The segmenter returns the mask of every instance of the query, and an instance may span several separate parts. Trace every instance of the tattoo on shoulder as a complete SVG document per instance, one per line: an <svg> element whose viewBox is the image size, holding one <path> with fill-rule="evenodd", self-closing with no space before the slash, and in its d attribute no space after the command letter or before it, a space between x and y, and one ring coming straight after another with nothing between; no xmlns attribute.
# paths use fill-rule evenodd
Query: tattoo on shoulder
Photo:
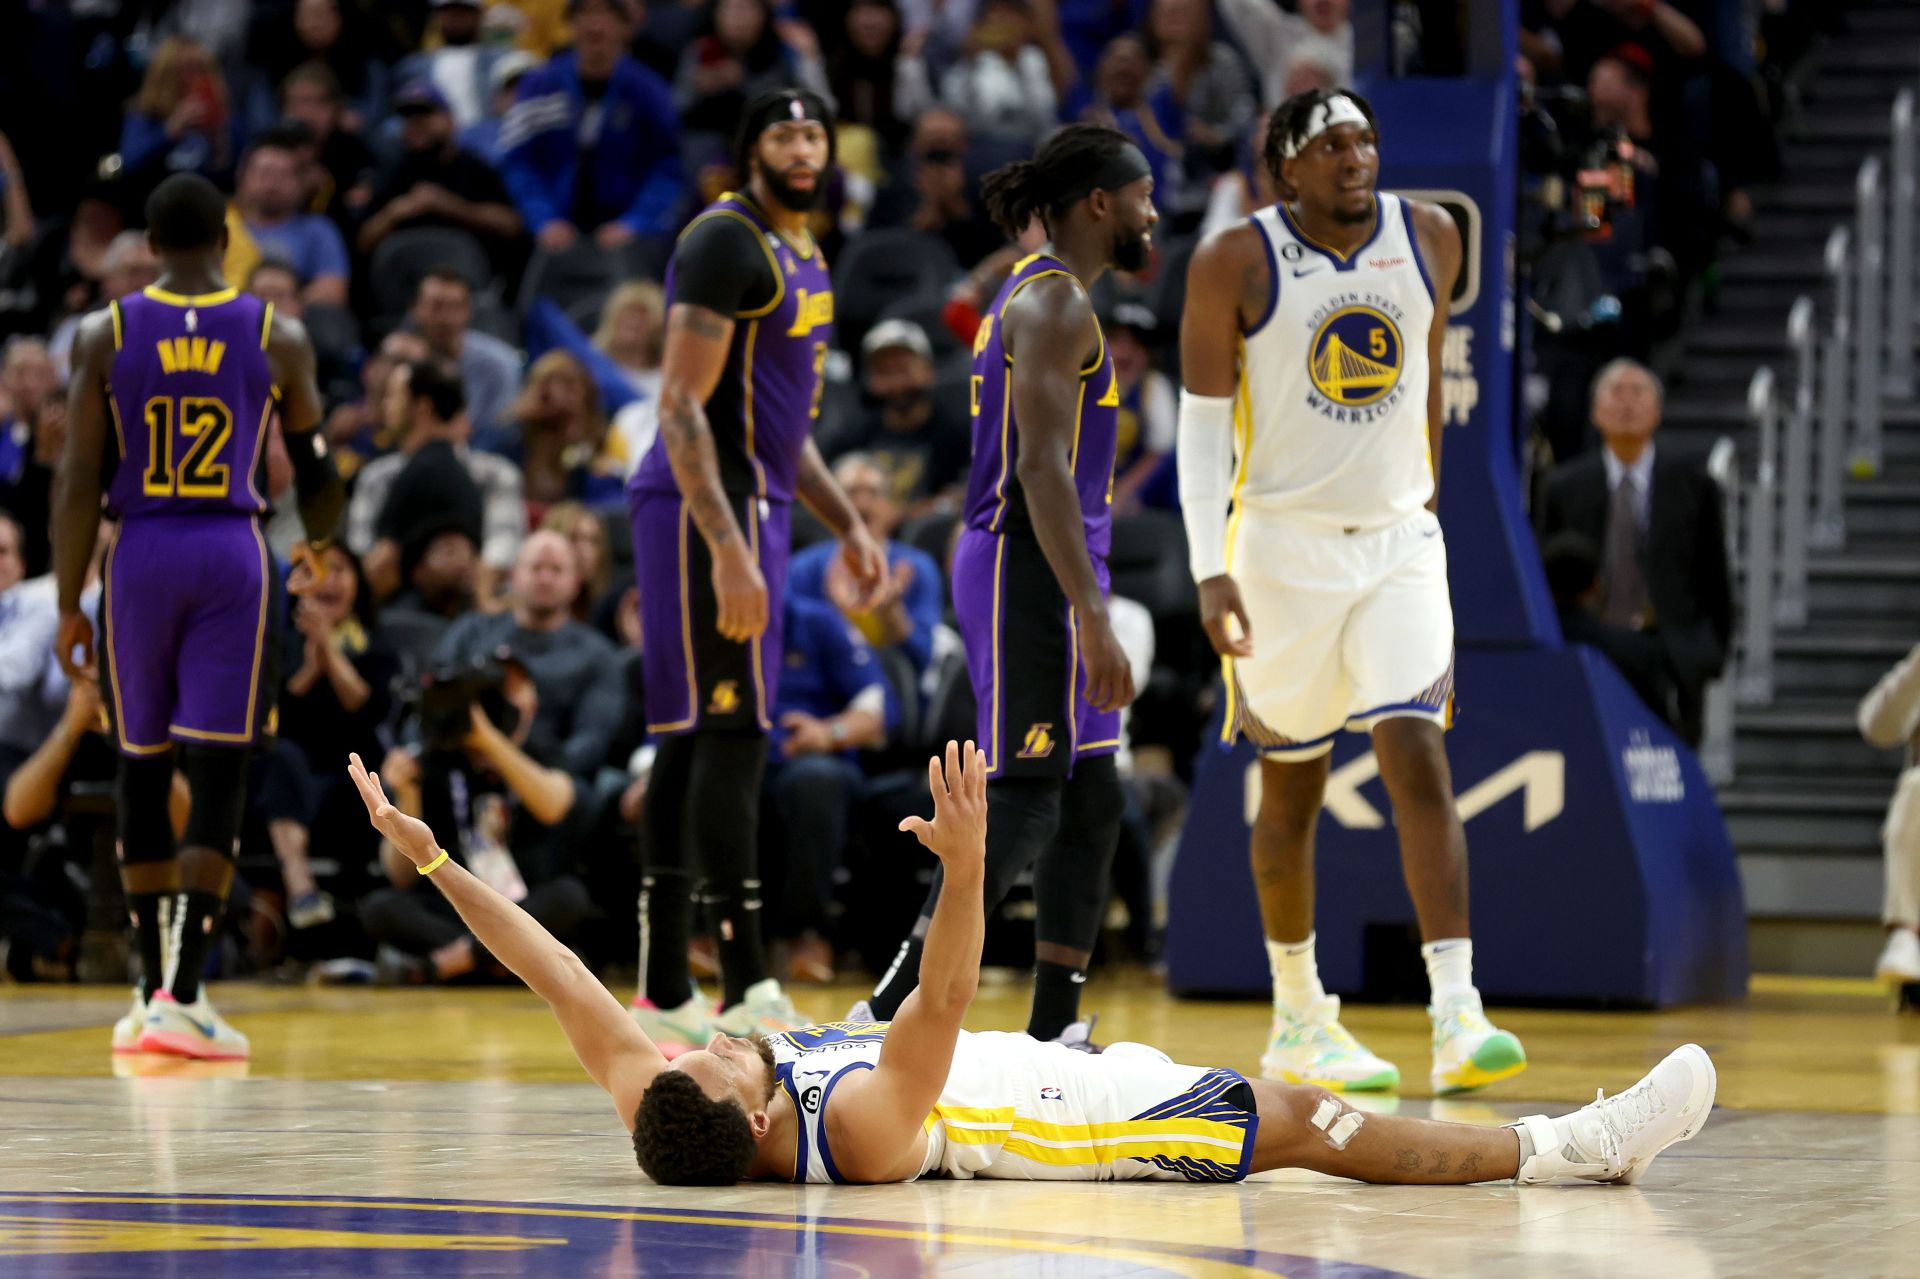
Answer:
<svg viewBox="0 0 1920 1279"><path fill-rule="evenodd" d="M705 338L718 340L727 336L729 321L706 309L689 306L674 317L675 326Z"/></svg>

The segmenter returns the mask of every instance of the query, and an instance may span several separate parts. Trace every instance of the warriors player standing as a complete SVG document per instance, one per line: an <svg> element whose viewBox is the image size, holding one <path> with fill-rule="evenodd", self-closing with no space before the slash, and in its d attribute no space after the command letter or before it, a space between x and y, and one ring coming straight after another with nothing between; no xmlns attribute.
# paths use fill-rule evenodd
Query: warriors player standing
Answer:
<svg viewBox="0 0 1920 1279"><path fill-rule="evenodd" d="M1456 226L1441 208L1377 192L1377 132L1369 105L1351 92L1314 90L1289 99L1272 116L1264 157L1287 200L1213 236L1194 254L1181 339L1184 386L1178 447L1181 494L1204 625L1228 672L1227 734L1244 733L1261 749L1262 797L1251 840L1252 861L1274 981L1275 1020L1262 1068L1267 1076L1339 1089L1394 1089L1399 1070L1362 1047L1338 1022L1339 1000L1323 992L1313 956L1313 838L1336 732L1369 732L1393 808L1432 989L1433 1088L1441 1094L1479 1087L1525 1069L1518 1039L1489 1025L1472 982L1464 831L1455 807L1442 734L1452 710L1453 626L1436 495L1443 415L1437 365L1463 246Z"/></svg>

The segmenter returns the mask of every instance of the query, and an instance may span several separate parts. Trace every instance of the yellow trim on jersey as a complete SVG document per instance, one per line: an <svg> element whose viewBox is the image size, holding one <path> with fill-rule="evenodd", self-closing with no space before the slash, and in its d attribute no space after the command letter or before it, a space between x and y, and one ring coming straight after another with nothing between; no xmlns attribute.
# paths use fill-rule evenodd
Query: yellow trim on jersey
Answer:
<svg viewBox="0 0 1920 1279"><path fill-rule="evenodd" d="M1105 362L1107 351L1103 328L1100 324L1096 315L1095 321L1098 340L1097 352L1091 364L1083 368L1080 372L1080 376L1083 380L1096 374Z"/></svg>
<svg viewBox="0 0 1920 1279"><path fill-rule="evenodd" d="M818 250L817 243L809 230L802 233L805 237L804 245L780 229L764 207L744 191L723 193L722 199L732 199L740 201L760 213L768 228L803 260L811 260Z"/></svg>
<svg viewBox="0 0 1920 1279"><path fill-rule="evenodd" d="M757 319L750 322L743 346L743 361L742 384L744 440L745 451L756 478L756 495L762 497L766 494L764 470L756 456L754 445L753 362L759 323Z"/></svg>
<svg viewBox="0 0 1920 1279"><path fill-rule="evenodd" d="M753 636L750 646L753 682L756 696L756 719L763 730L770 731L769 706L762 674L763 668L762 646L764 630ZM759 564L760 532L759 503L749 501L747 514L750 557L755 565Z"/></svg>
<svg viewBox="0 0 1920 1279"><path fill-rule="evenodd" d="M251 743L255 738L255 714L260 682L260 673L265 644L266 623L269 611L271 584L271 559L258 519L250 521L259 551L261 571L261 585L253 660L249 679L248 698L242 730L237 732L191 729L169 723L169 734L176 737L224 743Z"/></svg>
<svg viewBox="0 0 1920 1279"><path fill-rule="evenodd" d="M117 440L121 460L125 460L127 453L127 446L121 417L118 410L117 401L110 385L106 389L106 397Z"/></svg>
<svg viewBox="0 0 1920 1279"><path fill-rule="evenodd" d="M692 726L698 718L698 693L692 636L689 592L690 572L688 548L689 505L682 499L678 502L680 513L678 543L680 610L684 667L686 672L688 713L686 718L668 723L648 723L648 732L676 732Z"/></svg>
<svg viewBox="0 0 1920 1279"><path fill-rule="evenodd" d="M124 335L123 320L118 300L112 300L109 304L113 337L113 345L116 352L122 348Z"/></svg>
<svg viewBox="0 0 1920 1279"><path fill-rule="evenodd" d="M182 307L192 307L213 306L234 300L239 295L239 289L233 286L211 293L195 295L183 295L164 290L153 284L142 291L144 297L167 304Z"/></svg>
<svg viewBox="0 0 1920 1279"><path fill-rule="evenodd" d="M1021 290L1034 281L1054 276L1064 276L1078 280L1072 272L1062 267L1037 272L1016 284L993 314L1002 331L1003 355L1006 364L1010 369L1014 363L1014 357L1005 350L1004 325L1003 320L1005 309L1010 306ZM1014 274L1038 258L1051 255L1035 254L1015 265Z"/></svg>
<svg viewBox="0 0 1920 1279"><path fill-rule="evenodd" d="M942 1124L949 1145L999 1145L1006 1153L1051 1166L1084 1166L1110 1164L1122 1158L1186 1158L1238 1170L1248 1141L1245 1127L1220 1121L1192 1118L1149 1119L1087 1124L1050 1123L1018 1115L1012 1107L978 1108L950 1106L939 1102L927 1119L928 1130L936 1119Z"/></svg>
<svg viewBox="0 0 1920 1279"><path fill-rule="evenodd" d="M263 403L263 408L256 434L255 448L245 473L248 494L258 503L263 513L270 505L258 492L254 482L258 473L260 453L269 430L269 420L277 398L277 394L268 397Z"/></svg>
<svg viewBox="0 0 1920 1279"><path fill-rule="evenodd" d="M750 229L766 255L776 283L776 290L771 302L760 308L738 312L734 315L735 320L756 319L768 315L780 305L785 295L785 274L765 237L765 229L743 214L734 209L710 208L696 217L681 234L680 239L684 239L700 223L711 217L731 217Z"/></svg>
<svg viewBox="0 0 1920 1279"><path fill-rule="evenodd" d="M1229 574L1232 570L1236 537L1244 516L1243 489L1248 477L1252 435L1252 418L1250 402L1250 380L1246 357L1246 344L1244 336L1238 339L1239 372L1234 400L1234 428L1238 456L1235 475L1230 492L1230 510L1224 546L1224 567ZM1226 693L1221 741L1229 745L1233 742L1242 701L1232 656L1223 655L1220 660Z"/></svg>
<svg viewBox="0 0 1920 1279"><path fill-rule="evenodd" d="M1005 547L1005 535L996 531L991 623L992 632L991 677L991 701L988 749L987 776L991 777L999 770L1003 762L994 755L1001 743L1001 611L1002 577Z"/></svg>
<svg viewBox="0 0 1920 1279"><path fill-rule="evenodd" d="M102 599L100 609L104 627L106 652L103 659L111 669L110 681L114 706L114 727L122 753L136 755L157 755L169 750L172 743L164 741L157 745L132 743L126 736L126 722L122 699L122 674L112 656L115 650L112 599L115 556L118 546L121 527L117 522L109 535L109 540L104 556L102 576Z"/></svg>
<svg viewBox="0 0 1920 1279"><path fill-rule="evenodd" d="M260 346L263 351L268 349L271 331L274 307L270 301L264 304L261 331Z"/></svg>
<svg viewBox="0 0 1920 1279"><path fill-rule="evenodd" d="M1002 425L1000 436L1000 449L1002 456L1002 466L996 485L998 500L990 525L991 530L999 532L1007 500L1007 484L1010 473L1011 377L1003 377L1003 394L1001 411Z"/></svg>

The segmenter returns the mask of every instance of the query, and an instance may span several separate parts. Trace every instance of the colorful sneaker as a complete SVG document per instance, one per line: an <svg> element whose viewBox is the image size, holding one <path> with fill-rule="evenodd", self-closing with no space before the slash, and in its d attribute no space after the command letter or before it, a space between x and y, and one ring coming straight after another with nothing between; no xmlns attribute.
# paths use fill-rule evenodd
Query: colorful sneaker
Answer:
<svg viewBox="0 0 1920 1279"><path fill-rule="evenodd" d="M739 1003L722 1011L714 1020L714 1028L729 1034L744 1037L775 1034L813 1024L801 1016L776 979L767 978L748 988Z"/></svg>
<svg viewBox="0 0 1920 1279"><path fill-rule="evenodd" d="M1398 1067L1365 1049L1339 1022L1340 999L1327 994L1314 1001L1302 1014L1279 1004L1275 1008L1269 1045L1261 1060L1261 1073L1264 1078L1323 1087L1337 1092L1397 1089L1400 1079Z"/></svg>
<svg viewBox="0 0 1920 1279"><path fill-rule="evenodd" d="M1542 1115L1527 1116L1514 1125L1529 1137L1535 1151L1523 1161L1514 1179L1518 1185L1568 1178L1625 1184L1637 1182L1656 1156L1669 1146L1690 1139L1700 1131L1711 1112L1717 1085L1716 1071L1706 1051L1689 1043L1674 1051L1634 1086L1610 1099L1598 1092L1595 1102L1569 1115L1553 1118Z"/></svg>
<svg viewBox="0 0 1920 1279"><path fill-rule="evenodd" d="M180 1005L169 991L156 992L147 1002L147 1015L139 1046L142 1052L168 1054L202 1060L246 1060L250 1054L248 1038L230 1026L218 1015L203 990L192 1005Z"/></svg>
<svg viewBox="0 0 1920 1279"><path fill-rule="evenodd" d="M111 1043L113 1053L123 1055L141 1052L141 1042L147 1017L147 1005L139 986L133 989L131 1008L113 1026Z"/></svg>
<svg viewBox="0 0 1920 1279"><path fill-rule="evenodd" d="M696 987L686 1002L675 1008L663 1010L643 995L636 995L630 1006L630 1014L643 1032L669 1060L708 1042L714 1031L714 1006Z"/></svg>
<svg viewBox="0 0 1920 1279"><path fill-rule="evenodd" d="M1876 964L1876 975L1880 980L1893 984L1920 982L1920 936L1914 930L1902 927L1895 927L1889 931L1886 944Z"/></svg>
<svg viewBox="0 0 1920 1279"><path fill-rule="evenodd" d="M1518 1039L1509 1032L1498 1030L1487 1020L1477 991L1452 997L1444 1007L1428 1007L1433 1024L1433 1062L1430 1080L1435 1095L1444 1096L1474 1089L1517 1075L1527 1067L1525 1052Z"/></svg>

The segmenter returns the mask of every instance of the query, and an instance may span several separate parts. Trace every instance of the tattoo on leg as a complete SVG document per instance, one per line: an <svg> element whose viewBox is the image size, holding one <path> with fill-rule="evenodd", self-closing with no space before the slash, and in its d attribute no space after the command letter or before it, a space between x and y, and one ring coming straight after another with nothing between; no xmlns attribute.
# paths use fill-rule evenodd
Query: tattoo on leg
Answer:
<svg viewBox="0 0 1920 1279"><path fill-rule="evenodd" d="M1444 1174L1449 1170L1450 1162L1447 1152L1443 1150L1434 1152L1430 1159L1428 1171L1435 1174Z"/></svg>
<svg viewBox="0 0 1920 1279"><path fill-rule="evenodd" d="M1467 1154L1460 1162L1458 1172L1462 1174L1470 1174L1478 1171L1482 1162L1482 1156L1477 1152Z"/></svg>
<svg viewBox="0 0 1920 1279"><path fill-rule="evenodd" d="M1397 1152L1395 1166L1398 1171L1418 1171L1421 1166L1421 1158L1415 1151L1408 1149L1403 1149Z"/></svg>

